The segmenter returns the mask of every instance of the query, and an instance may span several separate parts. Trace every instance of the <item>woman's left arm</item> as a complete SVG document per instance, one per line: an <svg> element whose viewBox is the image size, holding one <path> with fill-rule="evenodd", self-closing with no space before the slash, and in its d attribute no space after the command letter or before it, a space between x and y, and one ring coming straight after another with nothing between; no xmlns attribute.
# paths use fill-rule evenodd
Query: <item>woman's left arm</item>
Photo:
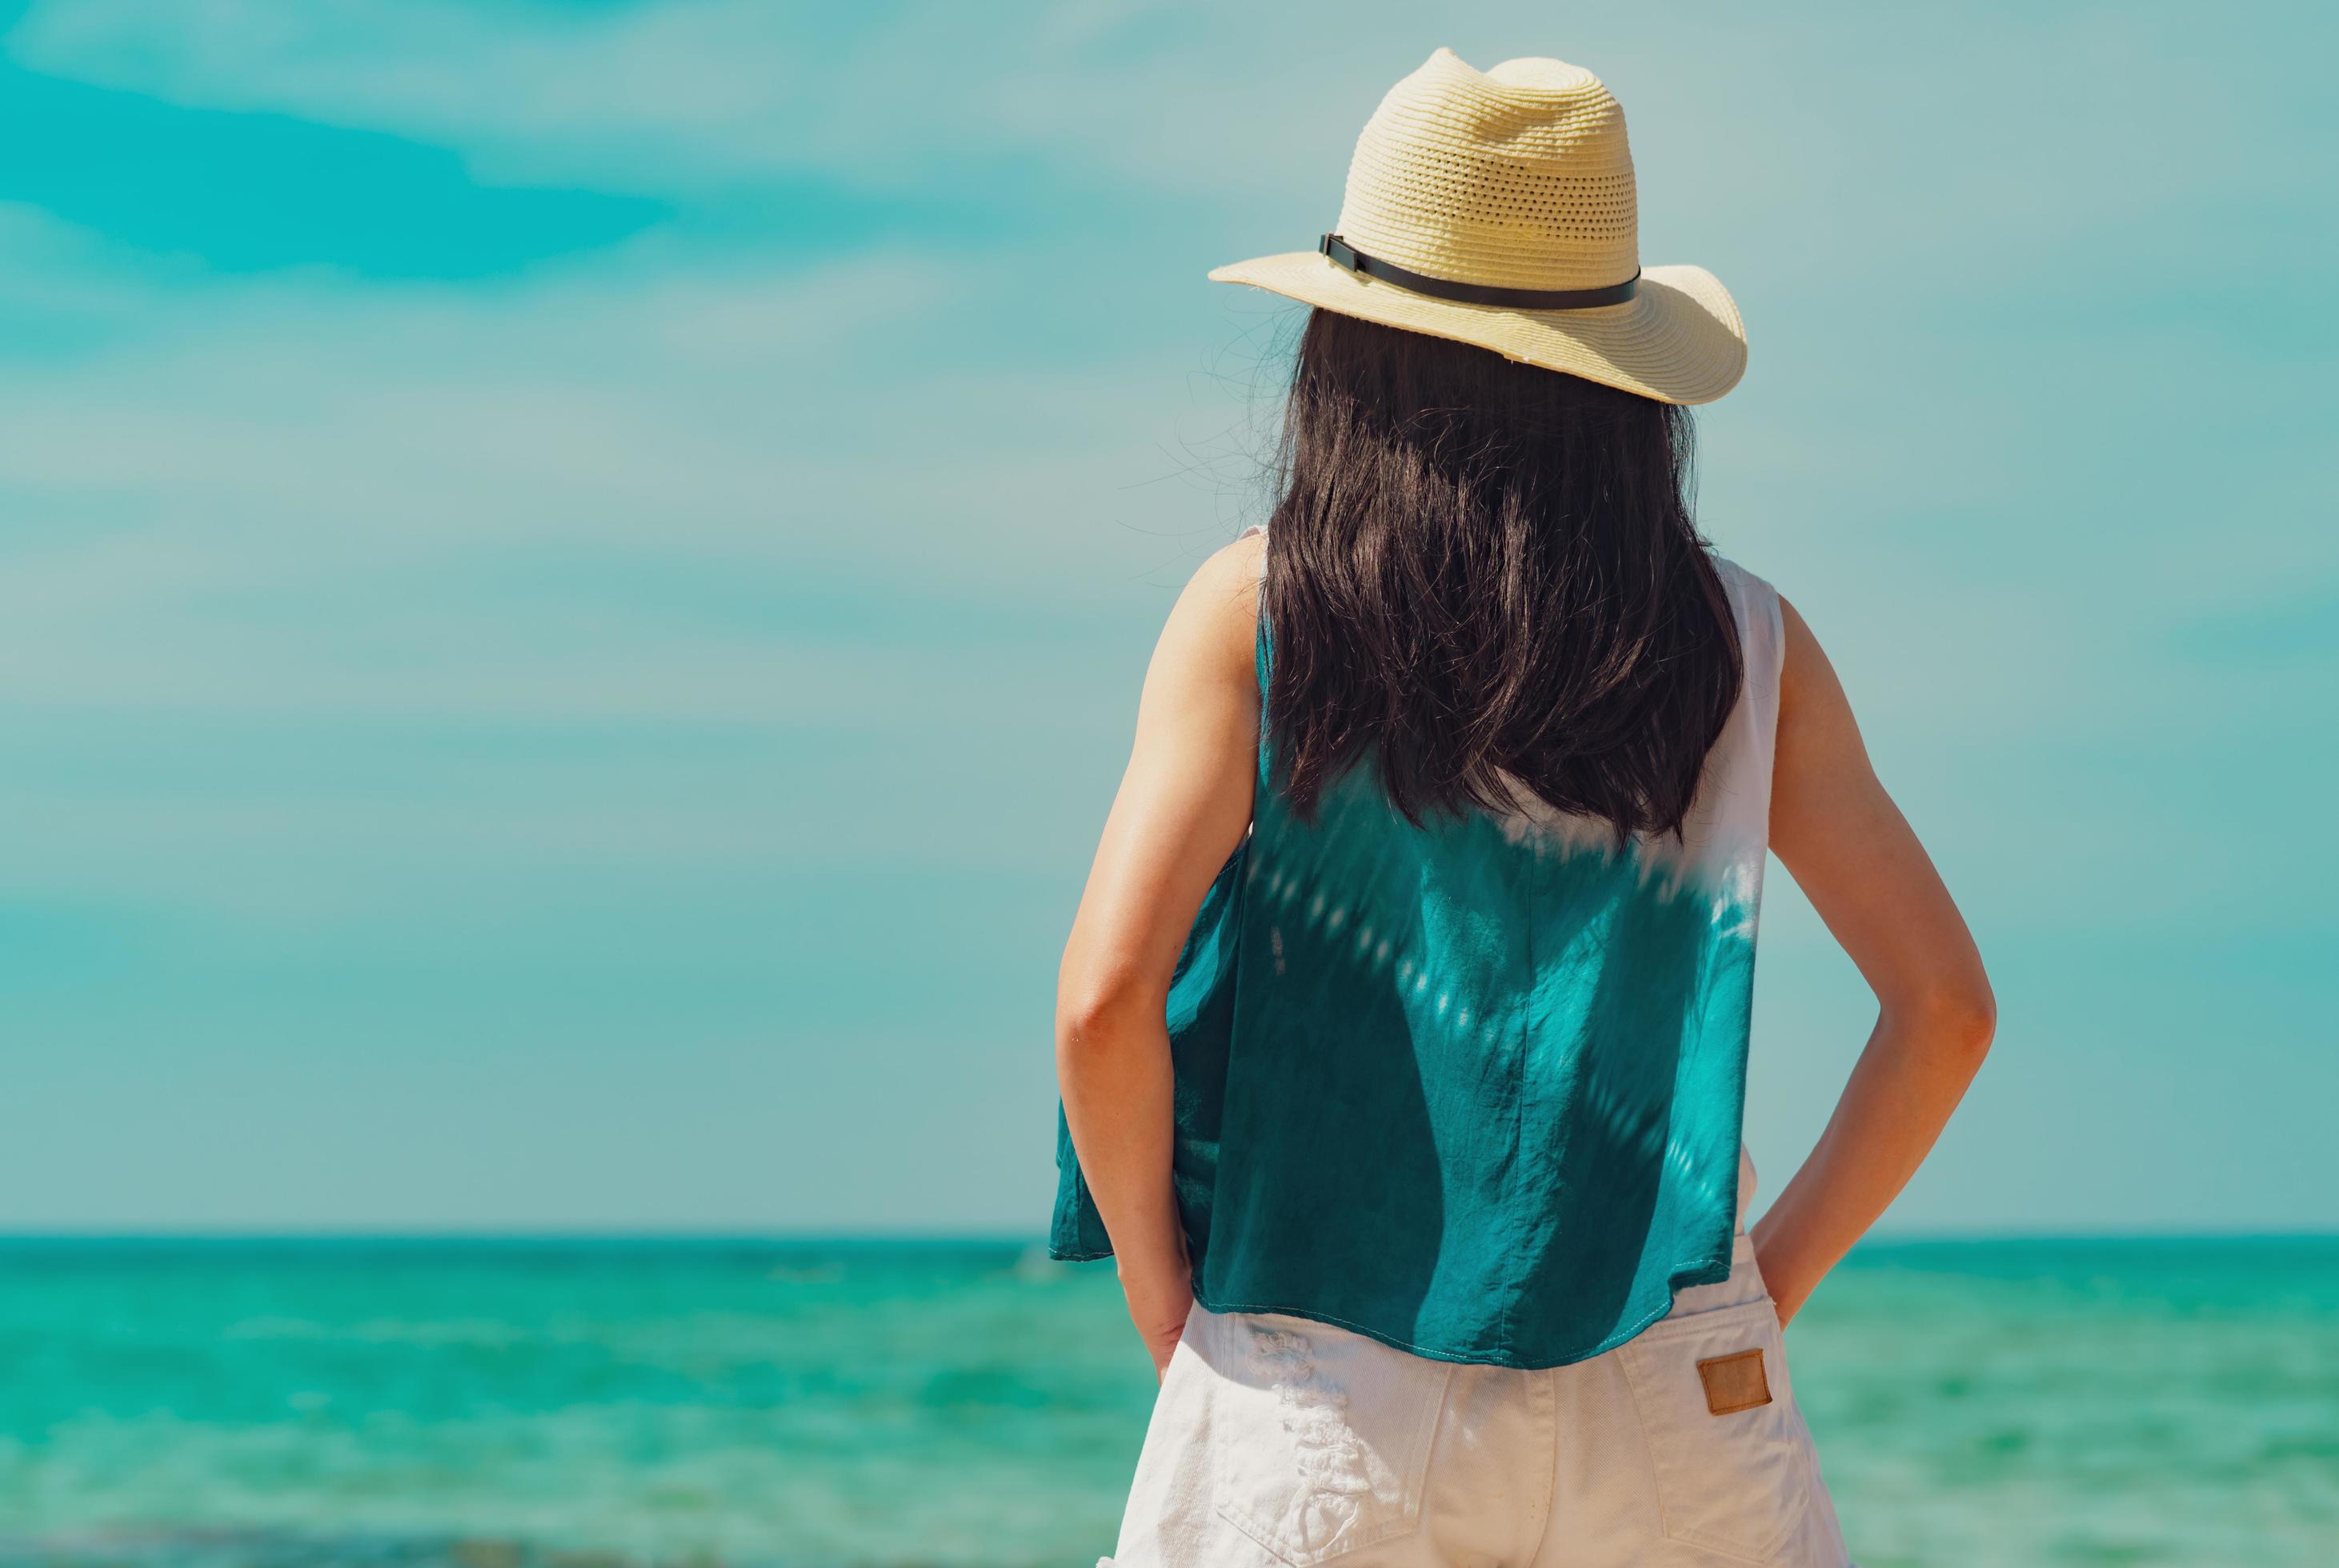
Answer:
<svg viewBox="0 0 2339 1568"><path fill-rule="evenodd" d="M1190 1277L1170 1181L1174 1086L1165 1010L1173 970L1202 899L1250 823L1259 718L1255 653L1261 537L1250 535L1219 551L1195 574L1167 620L1144 681L1133 750L1105 826L1060 968L1055 1050L1065 1114L1083 1174L1111 1240L1131 1316L1160 1373L1165 1370L1191 1307Z"/></svg>

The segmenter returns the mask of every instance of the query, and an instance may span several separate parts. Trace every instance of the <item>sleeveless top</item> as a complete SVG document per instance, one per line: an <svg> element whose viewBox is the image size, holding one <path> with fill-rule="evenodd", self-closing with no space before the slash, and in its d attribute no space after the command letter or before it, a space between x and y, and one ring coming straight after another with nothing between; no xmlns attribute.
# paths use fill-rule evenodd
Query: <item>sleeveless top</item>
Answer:
<svg viewBox="0 0 2339 1568"><path fill-rule="evenodd" d="M1324 792L1316 824L1302 823L1270 785L1270 744L1261 742L1252 829L1208 890L1178 963L1167 1006L1175 1075L1174 1183L1199 1305L1213 1311L1276 1312L1335 1324L1428 1358L1536 1368L1582 1360L1617 1346L1669 1312L1674 1289L1727 1277L1739 1212L1744 1075L1782 646L1779 597L1768 582L1716 555L1742 645L1744 685L1704 764L1681 840L1636 833L1620 852L1612 825L1545 807L1405 821L1364 766ZM1051 1257L1083 1260L1110 1254L1060 1109ZM1258 673L1264 690L1272 646L1262 621Z"/></svg>

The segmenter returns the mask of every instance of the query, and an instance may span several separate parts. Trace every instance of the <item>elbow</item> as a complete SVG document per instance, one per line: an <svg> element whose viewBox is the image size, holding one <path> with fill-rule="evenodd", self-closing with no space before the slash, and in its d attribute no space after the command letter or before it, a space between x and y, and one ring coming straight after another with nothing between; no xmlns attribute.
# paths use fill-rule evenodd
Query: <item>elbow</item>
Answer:
<svg viewBox="0 0 2339 1568"><path fill-rule="evenodd" d="M1072 1068L1129 1040L1133 1029L1149 1016L1158 1027L1166 1001L1156 987L1130 973L1114 972L1092 976L1064 976L1060 981L1055 1023L1057 1060L1061 1070Z"/></svg>
<svg viewBox="0 0 2339 1568"><path fill-rule="evenodd" d="M1970 981L1939 991L1925 998L1915 1011L1923 1036L1941 1057L1962 1067L1969 1074L1979 1070L1994 1042L1997 1020L1995 994L1986 979L1977 974Z"/></svg>

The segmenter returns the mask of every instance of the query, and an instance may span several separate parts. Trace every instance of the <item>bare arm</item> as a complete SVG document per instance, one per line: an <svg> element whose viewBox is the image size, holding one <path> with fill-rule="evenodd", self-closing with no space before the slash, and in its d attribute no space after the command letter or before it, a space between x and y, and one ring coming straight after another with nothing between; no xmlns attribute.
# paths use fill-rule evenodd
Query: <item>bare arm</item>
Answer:
<svg viewBox="0 0 2339 1568"><path fill-rule="evenodd" d="M1801 616L1781 599L1786 635L1771 821L1771 844L1877 996L1879 1019L1819 1144L1753 1230L1760 1265L1784 1321L1797 1312L1821 1279L1890 1206L1929 1151L1988 1051L1995 1026L1995 1000L1971 935L1923 848L1875 774L1837 676Z"/></svg>
<svg viewBox="0 0 2339 1568"><path fill-rule="evenodd" d="M1165 1011L1172 972L1189 927L1211 883L1250 824L1258 715L1255 659L1260 538L1248 536L1214 555L1190 581L1165 625L1145 681L1132 754L1109 816L1060 969L1056 1031L1058 1075L1069 1125L1083 1173L1111 1239L1132 1317L1160 1373L1176 1344L1191 1304L1188 1266L1171 1189L1172 1071Z"/></svg>

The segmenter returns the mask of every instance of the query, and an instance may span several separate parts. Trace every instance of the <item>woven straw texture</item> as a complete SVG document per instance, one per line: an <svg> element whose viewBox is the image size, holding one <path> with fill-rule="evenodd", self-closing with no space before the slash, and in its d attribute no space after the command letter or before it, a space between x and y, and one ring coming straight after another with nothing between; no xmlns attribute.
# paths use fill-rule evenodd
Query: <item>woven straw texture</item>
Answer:
<svg viewBox="0 0 2339 1568"><path fill-rule="evenodd" d="M1622 108L1593 73L1557 60L1521 58L1480 73L1444 47L1388 92L1358 139L1336 231L1358 251L1429 277L1495 287L1555 290L1600 288L1632 278L1638 264L1636 189ZM1512 360L1564 371L1671 403L1702 403L1722 397L1741 379L1746 356L1743 325L1729 291L1705 269L1678 264L1642 269L1636 295L1622 304L1564 311L1531 311L1445 301L1361 275L1313 251L1268 256L1213 270L1211 280L1254 285L1327 310L1491 349Z"/></svg>

